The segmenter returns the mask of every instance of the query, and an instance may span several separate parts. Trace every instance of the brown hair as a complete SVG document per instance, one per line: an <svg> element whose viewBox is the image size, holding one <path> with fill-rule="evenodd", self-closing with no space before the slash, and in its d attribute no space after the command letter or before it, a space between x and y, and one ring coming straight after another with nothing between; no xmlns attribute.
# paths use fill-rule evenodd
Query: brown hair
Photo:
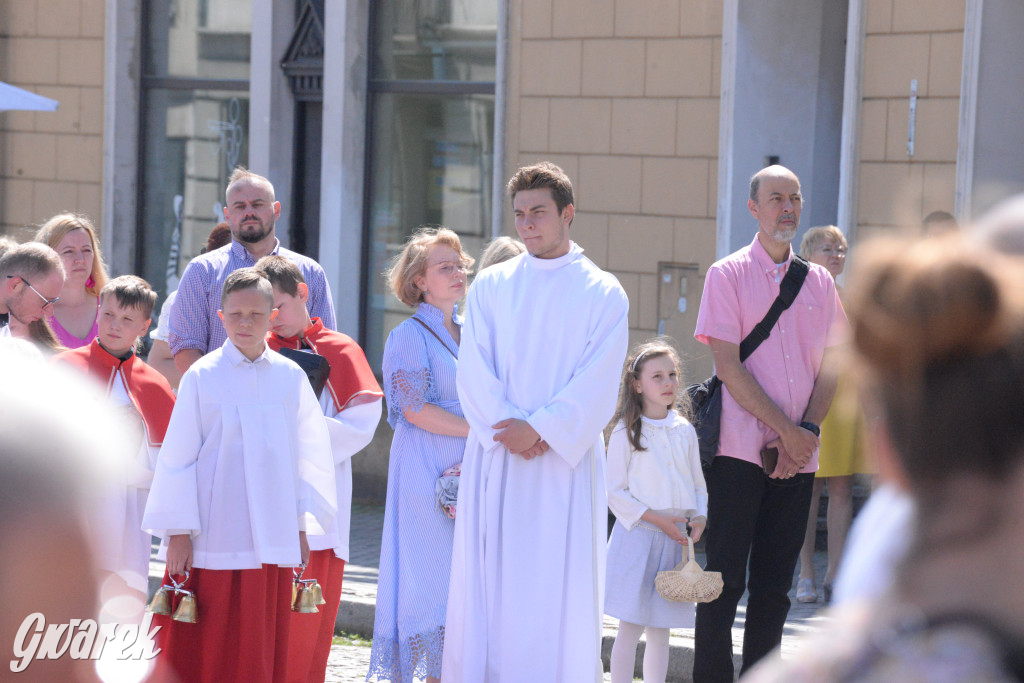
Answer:
<svg viewBox="0 0 1024 683"><path fill-rule="evenodd" d="M423 293L417 285L415 280L425 273L430 250L437 245L447 246L459 253L462 262L468 270L476 260L463 251L458 235L453 231L444 227L421 227L409 238L401 252L393 258L384 274L389 286L399 300L408 306L415 307L423 300Z"/></svg>
<svg viewBox="0 0 1024 683"><path fill-rule="evenodd" d="M848 308L856 357L867 370L869 395L879 403L894 446L916 492L935 502L941 483L966 472L1000 478L1024 456L1024 320L1024 281L1019 264L979 246L968 244L957 235L919 240L879 239L865 247L852 274Z"/></svg>
<svg viewBox="0 0 1024 683"><path fill-rule="evenodd" d="M635 451L642 451L646 450L641 444L643 405L642 395L633 387L634 380L638 380L645 364L655 358L667 356L672 360L677 370L681 375L680 358L674 346L674 340L668 337L661 336L646 340L635 347L627 356L623 368L617 408L611 424L616 425L621 420L627 430L629 442ZM673 409L684 415L689 414L689 405L685 394L681 390ZM680 381L681 389L684 384Z"/></svg>
<svg viewBox="0 0 1024 683"><path fill-rule="evenodd" d="M60 243L68 233L78 229L84 230L89 236L94 256L91 274L94 284L90 287L86 287L86 291L96 297L110 279L104 263L100 249L95 227L86 215L74 213L62 213L52 217L41 226L34 237L34 241L46 244L56 251Z"/></svg>
<svg viewBox="0 0 1024 683"><path fill-rule="evenodd" d="M229 294L248 289L256 289L267 301L269 306L273 309L273 292L271 283L263 273L254 267L244 267L236 270L229 275L224 284L221 296L221 307L222 311Z"/></svg>
<svg viewBox="0 0 1024 683"><path fill-rule="evenodd" d="M18 323L12 322L11 334L15 337L19 337L33 344L41 351L48 355L52 355L67 350L54 333L44 317L30 323L26 326L24 335L16 333L15 328L12 326Z"/></svg>
<svg viewBox="0 0 1024 683"><path fill-rule="evenodd" d="M574 204L574 196L572 184L566 173L558 166L548 161L544 161L536 164L519 168L506 185L510 199L514 201L516 194L521 191L546 188L550 189L559 214L569 205Z"/></svg>
<svg viewBox="0 0 1024 683"><path fill-rule="evenodd" d="M298 295L298 287L300 283L304 284L305 280L298 266L288 259L279 255L272 254L263 257L255 264L255 268L269 280L272 286L293 297Z"/></svg>
<svg viewBox="0 0 1024 683"><path fill-rule="evenodd" d="M813 253L819 246L828 242L833 242L845 248L847 247L847 242L845 237L838 227L833 225L822 226L814 227L808 230L803 237L800 246L799 252L802 257L809 260Z"/></svg>
<svg viewBox="0 0 1024 683"><path fill-rule="evenodd" d="M229 222L220 222L210 232L206 243L203 249L203 253L208 253L226 245L230 243L232 239Z"/></svg>
<svg viewBox="0 0 1024 683"><path fill-rule="evenodd" d="M109 294L115 296L120 307L138 309L145 318L150 318L157 299L157 293L153 290L148 282L142 278L134 275L123 275L113 279L104 286L100 293L100 302Z"/></svg>

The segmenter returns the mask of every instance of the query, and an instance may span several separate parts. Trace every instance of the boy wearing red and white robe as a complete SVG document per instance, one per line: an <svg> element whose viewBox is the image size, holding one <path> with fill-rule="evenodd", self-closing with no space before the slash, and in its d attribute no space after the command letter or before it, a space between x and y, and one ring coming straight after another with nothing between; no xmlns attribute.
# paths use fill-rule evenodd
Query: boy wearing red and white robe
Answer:
<svg viewBox="0 0 1024 683"><path fill-rule="evenodd" d="M191 572L183 588L194 592L198 623L185 623L157 615L152 624L162 626L155 639L162 651L157 657L155 680L208 681L282 681L285 676L291 608L292 569L308 559L306 532L324 533L332 528L336 507L333 461L326 424L305 373L293 362L270 350L264 340L275 312L271 284L253 268L241 268L230 275L223 288L221 316L228 338L223 346L199 359L182 377L176 405L159 459L142 526L165 539L167 566L165 586Z"/></svg>
<svg viewBox="0 0 1024 683"><path fill-rule="evenodd" d="M309 351L325 357L331 368L319 402L330 434L334 460L338 510L333 531L323 535L309 535L310 559L303 578L315 578L321 586L326 604L320 606L318 614L293 613L290 629L288 683L304 681L324 681L341 593L344 567L349 555L350 512L352 496L352 477L351 458L371 442L380 419L383 393L360 347L348 335L326 328L319 318L310 318L307 307L308 290L300 270L288 260L278 256L267 256L255 266L266 274L273 286L276 315L267 338L269 346L275 350L286 348Z"/></svg>
<svg viewBox="0 0 1024 683"><path fill-rule="evenodd" d="M105 498L102 507L89 522L98 541L97 558L100 568L118 576L138 596L140 614L147 590L152 537L140 528L159 449L162 444L175 401L174 393L165 378L135 355L134 344L147 331L157 295L144 280L135 276L123 276L111 280L100 293L100 305L97 317L98 335L89 345L55 355L53 362L87 373L96 380L107 401L122 413L128 426L141 437L136 457L123 468L123 485L110 488L114 496Z"/></svg>

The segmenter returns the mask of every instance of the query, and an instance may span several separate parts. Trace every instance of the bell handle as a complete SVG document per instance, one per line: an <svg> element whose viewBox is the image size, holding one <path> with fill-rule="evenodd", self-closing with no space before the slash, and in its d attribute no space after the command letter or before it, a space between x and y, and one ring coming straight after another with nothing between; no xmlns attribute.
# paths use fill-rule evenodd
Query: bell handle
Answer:
<svg viewBox="0 0 1024 683"><path fill-rule="evenodd" d="M174 588L175 592L180 592L183 590L183 586L188 582L190 573L187 569L185 572L185 577L180 583L175 580L173 575L169 574L168 573L168 577L172 583Z"/></svg>
<svg viewBox="0 0 1024 683"><path fill-rule="evenodd" d="M293 569L293 576L296 581L302 580L303 575L307 567L307 563L303 562L299 567ZM296 575L296 570L298 572Z"/></svg>

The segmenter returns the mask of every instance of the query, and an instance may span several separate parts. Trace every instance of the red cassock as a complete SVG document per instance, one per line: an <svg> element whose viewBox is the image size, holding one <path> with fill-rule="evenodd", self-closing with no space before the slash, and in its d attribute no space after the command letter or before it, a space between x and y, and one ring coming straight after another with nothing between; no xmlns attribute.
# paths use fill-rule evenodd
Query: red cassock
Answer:
<svg viewBox="0 0 1024 683"><path fill-rule="evenodd" d="M171 683L277 682L286 680L287 661L282 655L287 651L291 611L292 568L265 564L259 569L231 570L212 570L193 568L184 588L196 595L197 623L176 622L169 616L153 615L152 626L161 627L154 637L155 647L161 648L150 682ZM177 595L172 599L172 613L180 604L183 596ZM165 572L163 583L170 586L171 582Z"/></svg>
<svg viewBox="0 0 1024 683"><path fill-rule="evenodd" d="M159 372L136 357L134 353L124 361L112 355L101 346L98 339L94 339L89 345L61 353L54 357L53 362L70 366L86 372L104 384L108 396L115 381L122 381L133 404L144 422L148 444L152 447L158 447L162 444L175 400L174 393L166 379Z"/></svg>
<svg viewBox="0 0 1024 683"><path fill-rule="evenodd" d="M142 530L141 522L159 449L163 443L175 402L175 395L162 375L132 354L123 360L112 355L101 346L97 339L90 344L55 356L54 362L94 379L112 406L128 409L125 415L134 413L135 418L124 424L131 430L125 434L137 439L133 444L134 452L120 464L123 481L117 482L112 478L106 478L107 489L86 516L86 523L93 542L96 562L102 571L116 573L130 589L143 593L147 590L152 537Z"/></svg>
<svg viewBox="0 0 1024 683"><path fill-rule="evenodd" d="M339 558L332 549L311 551L304 578L315 578L320 584L326 604L320 605L318 614L292 613L289 637L287 682L291 683L324 681L341 595L345 561ZM271 333L267 338L268 345L275 350L283 348L308 349L327 358L331 369L325 390L331 397L330 416L341 412L358 396L368 394L379 398L382 392L361 348L348 335L325 328L319 318L314 318L303 336L286 338Z"/></svg>

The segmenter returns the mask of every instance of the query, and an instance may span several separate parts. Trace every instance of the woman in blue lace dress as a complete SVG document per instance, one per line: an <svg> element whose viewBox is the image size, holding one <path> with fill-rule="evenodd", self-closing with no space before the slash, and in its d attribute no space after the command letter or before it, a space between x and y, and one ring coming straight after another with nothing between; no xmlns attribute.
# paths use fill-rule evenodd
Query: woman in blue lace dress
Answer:
<svg viewBox="0 0 1024 683"><path fill-rule="evenodd" d="M457 302L465 295L467 273L474 260L463 252L457 234L445 228L418 230L386 272L391 287L398 298L417 312L390 332L384 349L383 374L389 421L395 431L391 449L371 661L367 679L408 682L416 678L436 681L440 677L454 522L440 506L435 491L436 481L445 471L461 462L469 429L458 402L455 378L461 321L456 318Z"/></svg>

